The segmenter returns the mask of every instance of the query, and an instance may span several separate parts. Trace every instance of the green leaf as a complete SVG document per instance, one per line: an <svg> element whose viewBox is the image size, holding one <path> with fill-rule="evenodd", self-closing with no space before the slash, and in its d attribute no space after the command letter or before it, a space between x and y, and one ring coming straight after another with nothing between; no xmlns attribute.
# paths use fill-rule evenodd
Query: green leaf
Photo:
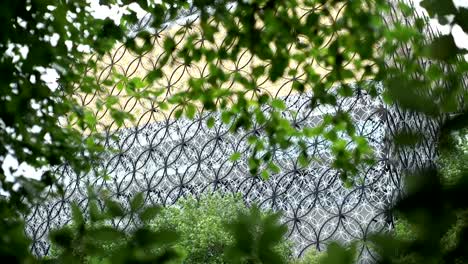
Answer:
<svg viewBox="0 0 468 264"><path fill-rule="evenodd" d="M443 35L436 38L431 43L428 48L428 56L431 58L445 61L456 58L460 51L458 47L456 45L452 35L450 34L448 35Z"/></svg>
<svg viewBox="0 0 468 264"><path fill-rule="evenodd" d="M271 103L272 107L273 107L280 110L285 110L286 108L286 106L283 100L279 99L273 99Z"/></svg>
<svg viewBox="0 0 468 264"><path fill-rule="evenodd" d="M170 37L166 37L165 41L164 39L163 47L166 52L171 53L175 50L176 44L174 40Z"/></svg>
<svg viewBox="0 0 468 264"><path fill-rule="evenodd" d="M149 247L156 245L170 245L174 243L178 240L179 236L175 231L168 229L162 229L155 231L145 227L136 230L133 235L132 240L137 245L142 248Z"/></svg>
<svg viewBox="0 0 468 264"><path fill-rule="evenodd" d="M253 157L249 157L248 162L249 170L252 175L256 175L258 171L260 161L257 158Z"/></svg>
<svg viewBox="0 0 468 264"><path fill-rule="evenodd" d="M134 212L140 209L144 204L144 194L142 192L138 192L140 193L135 194L130 203L131 210Z"/></svg>
<svg viewBox="0 0 468 264"><path fill-rule="evenodd" d="M212 128L215 124L215 118L213 117L209 117L207 121L207 126L208 128Z"/></svg>
<svg viewBox="0 0 468 264"><path fill-rule="evenodd" d="M317 127L313 128L307 127L303 128L303 132L306 137L311 137L318 136L323 131L322 126Z"/></svg>
<svg viewBox="0 0 468 264"><path fill-rule="evenodd" d="M346 147L348 143L346 140L340 139L338 139L334 141L332 147L332 151L336 154L345 151Z"/></svg>
<svg viewBox="0 0 468 264"><path fill-rule="evenodd" d="M282 77L286 68L288 63L288 59L285 56L281 55L277 55L279 56L275 56L272 61L272 65L270 69L269 76L271 80L271 81L275 82L277 80L281 77Z"/></svg>
<svg viewBox="0 0 468 264"><path fill-rule="evenodd" d="M424 139L424 135L419 131L401 130L403 131L399 131L394 135L393 139L396 146L404 146L402 147L414 146L416 145Z"/></svg>
<svg viewBox="0 0 468 264"><path fill-rule="evenodd" d="M310 162L308 157L306 155L302 154L301 153L298 157L298 161L300 166L303 167L304 167L308 166Z"/></svg>
<svg viewBox="0 0 468 264"><path fill-rule="evenodd" d="M112 217L120 217L125 216L125 212L121 204L117 202L110 199L106 199L105 202L107 210L107 213Z"/></svg>
<svg viewBox="0 0 468 264"><path fill-rule="evenodd" d="M196 107L192 104L188 104L186 107L186 115L189 119L193 119L195 117L196 111Z"/></svg>
<svg viewBox="0 0 468 264"><path fill-rule="evenodd" d="M225 225L235 241L226 248L225 254L225 259L232 263L243 263L247 259L258 260L252 263L261 263L282 264L287 262L284 256L279 254L275 249L282 241L287 231L287 227L279 222L280 214L272 214L262 215L260 209L255 205L246 213L240 213L235 220Z"/></svg>
<svg viewBox="0 0 468 264"><path fill-rule="evenodd" d="M305 86L303 82L295 81L294 81L292 85L292 88L297 91L301 93L303 93L305 90Z"/></svg>
<svg viewBox="0 0 468 264"><path fill-rule="evenodd" d="M392 31L390 31L391 36L395 38L397 40L404 43L408 42L420 34L417 30L409 26L404 26L398 23Z"/></svg>
<svg viewBox="0 0 468 264"><path fill-rule="evenodd" d="M90 202L89 200L89 209L90 219L92 222L99 221L104 219L104 215L103 215L98 207L97 203L95 200L91 200Z"/></svg>
<svg viewBox="0 0 468 264"><path fill-rule="evenodd" d="M114 82L112 81L114 80L107 79L101 83L106 86L112 86Z"/></svg>
<svg viewBox="0 0 468 264"><path fill-rule="evenodd" d="M320 15L318 13L314 12L310 12L306 19L306 24L305 24L308 28L312 28L316 27L319 21L320 17Z"/></svg>
<svg viewBox="0 0 468 264"><path fill-rule="evenodd" d="M265 70L265 66L257 66L255 67L254 67L252 71L252 75L256 78L258 78L264 74Z"/></svg>
<svg viewBox="0 0 468 264"><path fill-rule="evenodd" d="M169 107L167 103L165 102L158 102L158 105L161 110L165 110L169 109Z"/></svg>
<svg viewBox="0 0 468 264"><path fill-rule="evenodd" d="M94 114L90 111L85 111L84 116L84 120L87 125L91 128L94 129L97 123L97 120Z"/></svg>
<svg viewBox="0 0 468 264"><path fill-rule="evenodd" d="M94 141L93 137L89 137L85 139L87 140L85 141L88 148L91 149L95 147L96 145Z"/></svg>
<svg viewBox="0 0 468 264"><path fill-rule="evenodd" d="M84 224L85 223L84 219L83 214L79 206L74 202L71 203L72 217L73 222L76 226L80 226Z"/></svg>
<svg viewBox="0 0 468 264"><path fill-rule="evenodd" d="M108 108L112 107L115 104L119 102L119 98L116 96L110 96L106 97L106 99L105 103Z"/></svg>
<svg viewBox="0 0 468 264"><path fill-rule="evenodd" d="M227 111L223 111L221 115L221 119L224 124L226 124L230 123L231 119L231 115L232 116L230 112Z"/></svg>
<svg viewBox="0 0 468 264"><path fill-rule="evenodd" d="M125 238L125 233L114 228L109 226L101 226L103 227L99 227L90 229L90 234L92 234L92 236L93 240L97 240L99 242L114 242Z"/></svg>
<svg viewBox="0 0 468 264"><path fill-rule="evenodd" d="M63 227L58 230L52 230L49 235L50 238L53 244L58 245L63 248L68 249L72 247L73 238L74 238L73 232L70 227L66 226L67 227Z"/></svg>
<svg viewBox="0 0 468 264"><path fill-rule="evenodd" d="M233 162L234 162L240 159L241 157L241 153L237 152L236 152L232 154L229 159Z"/></svg>
<svg viewBox="0 0 468 264"><path fill-rule="evenodd" d="M119 109L112 108L111 111L111 116L113 119L117 124L119 126L123 125L123 124L127 118L128 119L132 120L133 118L133 117L130 113L123 111L117 110Z"/></svg>
<svg viewBox="0 0 468 264"><path fill-rule="evenodd" d="M351 264L355 263L356 259L355 245L354 244L350 247L348 248L344 247L339 244L335 242L333 242L327 247L327 252L321 260L320 264L334 264L338 263L343 264Z"/></svg>
<svg viewBox="0 0 468 264"><path fill-rule="evenodd" d="M268 164L268 168L274 173L276 174L280 172L281 171L279 167L274 163L273 162L269 162Z"/></svg>
<svg viewBox="0 0 468 264"><path fill-rule="evenodd" d="M269 98L269 95L267 94L263 94L259 96L258 99L258 104L261 105L262 105L268 102Z"/></svg>
<svg viewBox="0 0 468 264"><path fill-rule="evenodd" d="M139 215L140 218L142 222L147 223L151 221L161 212L162 208L159 206L149 206L145 208L144 208Z"/></svg>
<svg viewBox="0 0 468 264"><path fill-rule="evenodd" d="M174 116L177 120L178 119L182 116L183 110L182 109L178 109L174 112Z"/></svg>
<svg viewBox="0 0 468 264"><path fill-rule="evenodd" d="M458 12L455 17L454 20L454 22L462 28L465 33L467 33L468 31L468 7L464 7L460 6L458 8ZM467 50L466 46L465 49L466 50Z"/></svg>
<svg viewBox="0 0 468 264"><path fill-rule="evenodd" d="M454 14L458 11L452 1L429 0L424 0L420 2L420 4L423 8L425 8L429 15L429 16L433 17L437 16L442 17L448 15Z"/></svg>

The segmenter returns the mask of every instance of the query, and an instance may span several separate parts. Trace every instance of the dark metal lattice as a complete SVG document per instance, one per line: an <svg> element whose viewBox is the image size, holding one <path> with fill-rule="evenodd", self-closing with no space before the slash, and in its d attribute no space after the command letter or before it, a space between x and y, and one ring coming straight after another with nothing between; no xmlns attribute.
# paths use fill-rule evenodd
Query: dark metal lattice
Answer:
<svg viewBox="0 0 468 264"><path fill-rule="evenodd" d="M70 220L70 201L76 201L85 209L87 203L86 188L89 183L97 189L108 189L113 197L126 202L137 192L145 192L145 203L169 205L186 195L198 195L205 192L216 191L227 193L241 193L248 204L257 203L264 208L284 211L283 221L289 226L289 236L295 243L296 254L302 254L309 246L323 250L331 240L345 241L360 240L359 254L362 262L372 262L373 256L364 239L371 233L386 230L391 226L392 218L388 208L399 194L402 185L400 177L402 171L433 159L436 151L429 143L435 136L437 129L436 122L421 116L384 105L379 98L372 98L358 87L354 87L355 95L349 98L341 98L334 107L319 107L313 110L309 108L312 97L311 93L296 94L291 87L295 78L300 80L299 76L285 77L273 87L265 80L257 80L258 90L286 101L287 109L283 114L297 127L313 127L327 114L343 111L350 113L355 122L358 133L366 137L375 151L378 161L374 166L363 166L360 171L360 182L351 189L344 188L337 171L330 168L331 154L327 140L317 139L308 141L309 153L318 159L303 170L297 163L295 149L275 150L273 159L282 170L267 181L250 176L246 159L248 152L247 137L251 135L263 137L262 127L256 126L253 130L231 134L216 113L210 113L200 109L194 120L174 118L174 109L163 111L156 108L153 102L136 99L113 87L106 92L89 95L77 95L82 105L91 105L98 99L111 95L120 97L120 109L134 113L137 117L137 124L126 124L126 128L119 128L108 119L106 111L96 110L95 113L101 124L101 130L106 136L106 148L118 149L118 153L106 153L98 164L87 175L76 175L66 164L55 169L65 189L65 195L57 198L44 194L48 202L34 206L32 212L26 219L28 233L33 239L32 251L39 255L45 255L48 251L47 235L49 230L65 224ZM193 23L180 19L154 35L155 50L142 56L130 53L123 45L103 60L103 70L96 76L102 83L110 76L110 69L116 69L126 77L142 76L154 66L163 53L160 45L165 34L172 35L182 31L202 31ZM157 85L168 88L165 100L184 87L187 76L207 77L206 65L184 65L176 60L176 64L164 70L164 77ZM412 150L395 149L390 142L391 136L403 127L415 127L428 132L427 142ZM225 70L249 75L248 65L255 62L248 53L244 53L235 64L223 65ZM124 229L136 224L126 219L112 223ZM213 128L207 128L206 121L211 115L217 120ZM104 171L111 177L107 180L95 177L97 171ZM229 159L234 152L242 152L242 158L234 162ZM175 38L182 42L184 34ZM315 10L304 10L306 14ZM199 45L204 45L201 38ZM189 14L197 14L192 10Z"/></svg>

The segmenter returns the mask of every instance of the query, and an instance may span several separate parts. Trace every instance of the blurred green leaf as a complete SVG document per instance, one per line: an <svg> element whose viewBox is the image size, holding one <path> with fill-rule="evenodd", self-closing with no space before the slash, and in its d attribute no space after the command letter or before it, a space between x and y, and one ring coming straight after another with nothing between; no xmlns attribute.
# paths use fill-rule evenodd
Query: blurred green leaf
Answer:
<svg viewBox="0 0 468 264"><path fill-rule="evenodd" d="M64 248L71 248L73 239L74 239L73 232L70 227L64 227L57 230L55 230L51 231L49 236L52 242L63 247Z"/></svg>
<svg viewBox="0 0 468 264"><path fill-rule="evenodd" d="M429 57L434 59L447 61L456 58L460 53L460 51L455 42L452 35L444 35L438 37L434 39L428 47L428 55Z"/></svg>
<svg viewBox="0 0 468 264"><path fill-rule="evenodd" d="M142 222L146 223L154 219L159 213L162 210L160 206L149 206L145 208L140 212L139 216Z"/></svg>
<svg viewBox="0 0 468 264"><path fill-rule="evenodd" d="M272 99L271 105L275 108L279 110L285 110L286 108L286 106L283 100L279 99L274 99L273 101Z"/></svg>
<svg viewBox="0 0 468 264"><path fill-rule="evenodd" d="M215 124L215 118L213 117L209 117L207 121L207 126L208 128L212 128Z"/></svg>
<svg viewBox="0 0 468 264"><path fill-rule="evenodd" d="M94 200L90 200L89 203L89 210L90 220L93 222L103 220L105 217L99 208L97 202Z"/></svg>
<svg viewBox="0 0 468 264"><path fill-rule="evenodd" d="M356 262L356 251L355 246L354 244L349 247L345 247L335 242L332 242L332 243L328 245L327 254L321 259L320 263L323 264L333 264L337 263L344 264L351 264Z"/></svg>
<svg viewBox="0 0 468 264"><path fill-rule="evenodd" d="M233 153L230 157L230 160L234 162L240 159L241 157L241 153L237 152Z"/></svg>
<svg viewBox="0 0 468 264"><path fill-rule="evenodd" d="M84 225L85 224L85 220L84 219L83 214L79 206L74 202L72 204L71 202L72 219L74 224L78 226Z"/></svg>
<svg viewBox="0 0 468 264"><path fill-rule="evenodd" d="M144 204L144 193L142 192L138 192L140 193L135 194L130 202L130 206L132 211L135 212L141 208Z"/></svg>
<svg viewBox="0 0 468 264"><path fill-rule="evenodd" d="M106 207L107 209L107 213L112 217L120 217L125 216L125 211L120 203L117 202L110 199L106 199L105 202Z"/></svg>
<svg viewBox="0 0 468 264"><path fill-rule="evenodd" d="M112 227L108 226L103 226L101 227L93 228L89 230L91 232L93 239L97 240L97 242L111 242L126 238L125 237L125 234L123 232L119 231Z"/></svg>

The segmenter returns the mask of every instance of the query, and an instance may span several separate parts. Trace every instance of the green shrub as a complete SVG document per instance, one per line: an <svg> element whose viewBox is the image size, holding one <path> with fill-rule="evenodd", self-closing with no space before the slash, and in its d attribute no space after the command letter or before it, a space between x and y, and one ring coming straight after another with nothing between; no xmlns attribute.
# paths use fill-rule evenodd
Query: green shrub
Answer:
<svg viewBox="0 0 468 264"><path fill-rule="evenodd" d="M199 200L192 197L181 199L173 205L161 209L154 219L149 222L147 228L156 232L162 230L172 230L179 234L179 240L171 247L186 256L183 262L192 264L203 263L213 264L218 263L226 263L226 259L224 255L225 249L233 244L234 240L232 236L227 229L226 224L231 223L238 217L239 213L245 213L250 211L244 203L240 195L222 195L218 193L202 195ZM73 255L84 263L93 264L105 264L110 263L108 258L104 257L88 256L78 248L74 250ZM292 256L291 243L285 239L273 249L286 260ZM107 252L111 252L131 241L123 240L101 245L102 249ZM62 250L58 247L53 245L50 250L49 255L47 259L51 260L56 258L61 254ZM79 231L71 224L67 227L74 233ZM270 214L267 212L260 212L261 217L265 217ZM157 240L158 236L153 239Z"/></svg>
<svg viewBox="0 0 468 264"><path fill-rule="evenodd" d="M226 228L226 223L230 223L236 219L237 215L241 212L247 212L248 210L240 195L222 195L218 193L204 195L198 200L194 198L187 198L179 200L175 205L165 208L150 225L155 229L162 228L170 228L177 231L181 237L176 247L178 247L186 252L187 257L184 263L225 263L224 250L233 243L233 238ZM292 253L290 242L285 240L276 249L278 254L288 259ZM267 216L267 212L262 212L263 217Z"/></svg>
<svg viewBox="0 0 468 264"><path fill-rule="evenodd" d="M318 251L315 247L310 247L303 255L303 256L299 258L292 261L291 264L319 264L325 253L323 252Z"/></svg>
<svg viewBox="0 0 468 264"><path fill-rule="evenodd" d="M468 130L462 130L459 134L450 139L450 141L443 143L452 147L442 149L436 162L439 170L438 179L443 187L448 189L456 186L462 178L465 172L468 171ZM425 261L421 259L421 254L413 252L410 246L412 242L423 243L429 231L423 225L416 223L411 224L408 220L403 217L399 216L395 223L394 238L398 240L399 248L396 253L392 263L421 263ZM440 249L441 255L448 254L457 247L459 243L461 232L468 224L468 210L453 209L455 214L455 218L453 223L449 227L440 239Z"/></svg>
<svg viewBox="0 0 468 264"><path fill-rule="evenodd" d="M73 258L78 259L80 262L88 264L107 264L112 262L106 257L102 256L89 255L89 250L81 247L75 247L73 251ZM124 245L128 241L125 239L119 239L121 240L114 241L110 243L103 243L100 245L100 249L103 252L111 252ZM53 262L51 263L59 262L55 260L63 253L63 249L59 246L52 243L47 256L43 259ZM78 228L72 223L64 227L76 234L79 232ZM101 223L99 224L95 224L94 227L106 227L111 225ZM86 228L90 228L90 225L86 225ZM74 240L71 244L77 244Z"/></svg>
<svg viewBox="0 0 468 264"><path fill-rule="evenodd" d="M414 228L412 228L410 224L407 220L401 219L397 219L399 220L395 221L395 226L394 228L395 236L397 239L406 240L413 240L415 237L416 236Z"/></svg>
<svg viewBox="0 0 468 264"><path fill-rule="evenodd" d="M440 242L441 246L442 252L447 252L455 248L457 244L459 239L460 231L465 225L468 218L468 211L462 211L457 214L457 219L454 225L445 233ZM417 237L417 231L406 219L401 218L396 221L395 226L395 238L403 242L409 242L415 240ZM406 252L398 255L400 257L395 260L395 263L420 263L420 260L410 252Z"/></svg>

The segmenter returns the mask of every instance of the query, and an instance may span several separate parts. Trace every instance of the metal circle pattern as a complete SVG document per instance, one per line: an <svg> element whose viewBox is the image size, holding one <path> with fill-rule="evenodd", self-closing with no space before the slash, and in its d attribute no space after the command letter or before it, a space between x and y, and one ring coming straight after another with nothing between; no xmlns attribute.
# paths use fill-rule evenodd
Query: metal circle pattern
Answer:
<svg viewBox="0 0 468 264"><path fill-rule="evenodd" d="M322 121L324 115L344 111L349 113L353 119L359 135L365 136L375 151L377 163L372 166L361 166L358 181L352 189L344 187L338 172L331 168L332 155L328 141L320 138L307 141L309 154L318 158L306 168L299 167L295 148L273 152L273 159L282 171L266 181L250 175L247 163L249 147L246 139L250 136L264 137L263 128L259 125L250 130L232 134L219 115L199 109L195 119L173 118L176 107L165 111L160 109L151 101L130 96L116 86L91 94L84 95L77 92L77 98L83 106L92 105L100 98L115 96L119 98L118 106L124 111L132 112L137 118L136 123L119 127L109 119L109 113L105 110L95 109L94 113L99 122L100 128L106 139L105 146L118 151L105 153L88 174L78 175L65 164L54 170L64 187L64 194L60 197L44 194L47 203L34 205L26 221L28 234L33 240L32 251L38 255L47 255L49 250L47 235L50 230L68 223L71 217L70 204L74 200L85 210L87 203L86 187L90 185L99 190L106 189L111 196L127 204L135 193L144 191L146 204L172 205L181 197L209 192L241 193L247 204L257 203L263 208L283 212L282 221L289 226L288 236L295 244L295 255L300 255L311 246L323 251L331 241L338 240L344 242L359 240L359 254L361 263L370 263L375 258L366 240L370 233L390 230L393 219L388 209L399 195L402 185L400 176L402 171L422 162L433 159L436 151L429 145L423 145L417 150L403 150L394 148L391 144L390 137L403 126L418 126L424 131L435 131L436 123L423 117L384 105L379 98L373 98L357 86L353 97L341 98L334 107L310 108L312 97L310 93L296 94L292 88L293 81L302 78L299 72L297 76L286 77L274 85L265 80L256 80L258 93L268 93L271 97L283 99L287 107L283 114L297 127L313 127ZM102 71L96 76L103 84L113 70L128 78L138 76L145 77L165 54L161 46L165 35L173 36L180 45L187 32L202 32L196 25L195 11L191 10L187 19L167 24L163 30L154 33L154 50L142 55L133 54L123 46L117 48L102 61ZM208 77L208 71L203 63L195 65L186 65L176 59L174 64L163 69L164 76L154 86L166 88L162 101L166 101L171 95L184 88L189 77ZM220 60L219 64L226 72L240 73L250 78L249 66L259 62L246 52L235 63L227 64ZM129 219L124 218L112 224L123 229L130 228L136 224ZM206 121L210 116L216 119L214 127L208 129ZM236 152L242 153L242 158L234 162L229 157ZM144 27L149 20L143 19L141 25L135 26L135 32ZM105 179L96 177L97 172L105 172L109 177ZM232 89L239 89L232 83L225 84ZM201 36L196 45L205 45ZM434 137L435 133L430 132L428 137ZM330 24L336 20L330 17Z"/></svg>

